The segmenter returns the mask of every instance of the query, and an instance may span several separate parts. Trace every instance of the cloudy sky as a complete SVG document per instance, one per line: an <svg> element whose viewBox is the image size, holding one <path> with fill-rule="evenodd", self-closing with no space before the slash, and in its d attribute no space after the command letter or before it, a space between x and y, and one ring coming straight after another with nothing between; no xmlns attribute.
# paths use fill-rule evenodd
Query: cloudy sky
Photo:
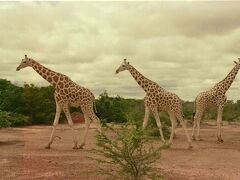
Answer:
<svg viewBox="0 0 240 180"><path fill-rule="evenodd" d="M117 2L56 2L52 3L46 2L16 2L12 3L0 2L0 78L4 78L21 85L25 82L41 86L49 84L29 67L18 72L14 71L22 59L26 54L52 70L68 75L75 82L92 90L96 96L105 90L111 95L119 95L125 97L143 98L144 93L128 72L123 72L117 75L113 74L124 58L125 58L144 75L164 88L177 94L184 100L193 100L197 94L210 88L225 77L234 65L233 61L240 57L240 2ZM240 99L240 76L239 74L227 94L228 99Z"/></svg>

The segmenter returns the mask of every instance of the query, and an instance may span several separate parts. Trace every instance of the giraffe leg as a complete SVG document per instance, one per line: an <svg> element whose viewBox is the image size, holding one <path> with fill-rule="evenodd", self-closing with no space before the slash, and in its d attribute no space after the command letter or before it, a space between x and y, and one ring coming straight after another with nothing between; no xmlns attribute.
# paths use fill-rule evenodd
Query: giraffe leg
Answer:
<svg viewBox="0 0 240 180"><path fill-rule="evenodd" d="M175 127L174 128L174 132L173 139L177 137L176 133L176 129L178 125L178 123L176 117L174 115L174 119L173 117Z"/></svg>
<svg viewBox="0 0 240 180"><path fill-rule="evenodd" d="M197 110L194 116L194 122L192 132L192 139L195 140L199 141L203 139L200 138L199 132L200 134L200 124L203 112L204 111L199 111ZM197 134L195 138L195 130L197 127Z"/></svg>
<svg viewBox="0 0 240 180"><path fill-rule="evenodd" d="M218 107L217 122L217 138L218 140L217 141L222 143L223 141L222 137L221 136L221 130L222 116L223 107L221 106L219 107Z"/></svg>
<svg viewBox="0 0 240 180"><path fill-rule="evenodd" d="M96 123L97 123L97 130L100 131L101 131L101 127L100 120L96 115L93 110L90 110L90 112L88 116L90 119Z"/></svg>
<svg viewBox="0 0 240 180"><path fill-rule="evenodd" d="M175 125L176 121L176 117L174 116L175 115L170 112L169 113L168 111L171 122L171 126L172 124L171 129L171 133L170 138L168 144L171 145L175 134L176 123Z"/></svg>
<svg viewBox="0 0 240 180"><path fill-rule="evenodd" d="M58 124L61 112L61 107L56 101L56 110L55 117L52 130L50 138L48 143L46 147L44 148L49 149L50 149L50 147L53 142L54 135L56 128L57 124Z"/></svg>
<svg viewBox="0 0 240 180"><path fill-rule="evenodd" d="M81 149L82 149L86 142L86 139L90 125L91 122L88 116L89 115L84 114L85 122L85 130L84 134L83 141L79 147Z"/></svg>
<svg viewBox="0 0 240 180"><path fill-rule="evenodd" d="M158 127L160 132L161 138L161 140L165 143L164 135L163 134L162 127L160 119L158 112L158 110L156 109L152 111L154 112L153 113Z"/></svg>
<svg viewBox="0 0 240 180"><path fill-rule="evenodd" d="M91 121L95 121L98 125L97 126L98 131L101 131L101 127L99 118L95 115L94 111L90 108L90 111L89 109L87 110L83 110L84 114L85 122L85 131L82 144L78 147L81 148L83 148L84 144L85 145L88 132Z"/></svg>
<svg viewBox="0 0 240 180"><path fill-rule="evenodd" d="M195 113L193 122L192 135L192 139L195 140L195 129L197 125L197 122L196 115Z"/></svg>
<svg viewBox="0 0 240 180"><path fill-rule="evenodd" d="M188 149L191 149L192 147L192 142L187 130L186 122L183 118L182 115L176 115L177 118L180 122L185 132L188 142Z"/></svg>
<svg viewBox="0 0 240 180"><path fill-rule="evenodd" d="M72 131L74 145L73 149L77 149L78 147L77 146L77 142L75 133L73 124L70 112L68 106L65 106L64 105L63 110L67 118L68 122L69 125Z"/></svg>
<svg viewBox="0 0 240 180"><path fill-rule="evenodd" d="M148 123L150 111L149 107L145 106L145 112L143 124L143 129L145 129Z"/></svg>
<svg viewBox="0 0 240 180"><path fill-rule="evenodd" d="M201 120L203 113L204 112L199 112L196 123L197 123L197 133L196 140L198 141L202 141L202 138L200 136L200 126Z"/></svg>

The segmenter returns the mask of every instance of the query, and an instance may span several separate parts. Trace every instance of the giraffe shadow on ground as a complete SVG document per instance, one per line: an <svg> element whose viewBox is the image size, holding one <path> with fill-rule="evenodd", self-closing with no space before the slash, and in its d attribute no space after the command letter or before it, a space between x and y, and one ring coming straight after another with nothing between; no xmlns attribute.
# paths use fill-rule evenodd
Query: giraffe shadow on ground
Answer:
<svg viewBox="0 0 240 180"><path fill-rule="evenodd" d="M16 140L12 140L10 141L0 141L0 146L13 145L19 144L23 144L24 142L25 141Z"/></svg>
<svg viewBox="0 0 240 180"><path fill-rule="evenodd" d="M192 152L196 150L196 148L194 147L190 149L189 149L186 147L174 147L170 146L172 147L161 150L163 151L167 150L168 151L172 151L173 152L174 151L179 152L177 151L182 152L187 151L191 152L192 150Z"/></svg>

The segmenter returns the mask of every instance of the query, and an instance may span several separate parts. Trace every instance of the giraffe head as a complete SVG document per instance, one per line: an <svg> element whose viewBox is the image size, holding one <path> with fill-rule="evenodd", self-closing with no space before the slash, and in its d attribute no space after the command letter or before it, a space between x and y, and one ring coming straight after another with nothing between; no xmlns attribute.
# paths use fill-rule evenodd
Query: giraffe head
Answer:
<svg viewBox="0 0 240 180"><path fill-rule="evenodd" d="M239 62L234 61L234 62L236 65L236 67L237 65L239 69L240 67L240 58L238 58Z"/></svg>
<svg viewBox="0 0 240 180"><path fill-rule="evenodd" d="M16 69L16 71L20 71L19 70L29 66L31 66L31 59L27 57L27 56L26 54L24 60L23 58L20 64Z"/></svg>
<svg viewBox="0 0 240 180"><path fill-rule="evenodd" d="M124 60L116 71L115 73L117 74L122 71L128 70L130 66L129 61L128 63L126 59L124 59Z"/></svg>

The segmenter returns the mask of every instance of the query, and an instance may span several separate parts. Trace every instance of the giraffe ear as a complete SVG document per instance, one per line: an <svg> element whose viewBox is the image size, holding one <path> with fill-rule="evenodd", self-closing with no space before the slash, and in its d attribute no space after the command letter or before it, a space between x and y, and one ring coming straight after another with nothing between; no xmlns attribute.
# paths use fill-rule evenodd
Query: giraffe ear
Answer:
<svg viewBox="0 0 240 180"><path fill-rule="evenodd" d="M234 62L235 64L239 64L235 61Z"/></svg>
<svg viewBox="0 0 240 180"><path fill-rule="evenodd" d="M240 63L240 58L238 58L238 59Z"/></svg>
<svg viewBox="0 0 240 180"><path fill-rule="evenodd" d="M125 64L127 61L127 59L124 59Z"/></svg>
<svg viewBox="0 0 240 180"><path fill-rule="evenodd" d="M25 59L28 59L27 55L25 55Z"/></svg>

